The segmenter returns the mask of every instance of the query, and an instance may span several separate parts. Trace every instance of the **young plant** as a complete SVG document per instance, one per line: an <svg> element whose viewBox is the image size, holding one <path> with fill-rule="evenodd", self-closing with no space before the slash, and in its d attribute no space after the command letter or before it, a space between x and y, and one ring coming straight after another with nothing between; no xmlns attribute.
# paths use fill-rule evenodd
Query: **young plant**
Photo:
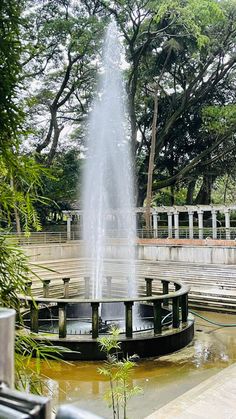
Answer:
<svg viewBox="0 0 236 419"><path fill-rule="evenodd" d="M121 344L118 340L119 334L119 329L113 326L109 336L104 337L97 339L101 350L106 353L106 360L103 367L98 369L99 373L109 378L110 388L105 394L104 398L108 403L109 407L112 407L113 413L113 419L120 419L121 409L123 410L123 419L127 419L127 402L130 397L141 392L141 388L137 386L133 386L131 382L131 374L136 364L127 358L119 359Z"/></svg>

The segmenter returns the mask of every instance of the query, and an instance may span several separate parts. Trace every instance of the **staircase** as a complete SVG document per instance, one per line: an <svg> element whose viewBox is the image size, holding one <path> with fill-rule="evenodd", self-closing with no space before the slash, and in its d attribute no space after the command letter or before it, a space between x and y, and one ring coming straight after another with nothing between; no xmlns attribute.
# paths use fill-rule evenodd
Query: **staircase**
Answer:
<svg viewBox="0 0 236 419"><path fill-rule="evenodd" d="M204 309L229 312L236 312L236 265L226 265L200 264L177 262L163 262L144 260L137 261L136 270L138 289L139 295L145 295L145 277L162 280L169 279L178 280L191 286L189 297L190 308ZM89 276L89 270L86 259L64 259L45 261L39 263L41 264L31 263L32 273L31 275L33 283L32 288L34 295L43 296L42 280L51 280L50 287L50 296L55 298L63 296L64 288L62 278L70 277L70 296L83 296L85 291L85 277ZM127 274L127 264L120 260L108 259L105 266L105 276L109 275L112 276L112 291L117 296L124 297L126 288L123 284L128 281ZM160 293L161 289L161 283L153 281L153 294Z"/></svg>

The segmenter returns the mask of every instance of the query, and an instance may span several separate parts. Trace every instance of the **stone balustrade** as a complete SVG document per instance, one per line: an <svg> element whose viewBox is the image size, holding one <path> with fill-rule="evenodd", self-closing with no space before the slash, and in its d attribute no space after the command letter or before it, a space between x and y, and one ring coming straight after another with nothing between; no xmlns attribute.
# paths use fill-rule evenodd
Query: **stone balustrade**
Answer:
<svg viewBox="0 0 236 419"><path fill-rule="evenodd" d="M152 229L149 235L154 238L158 238L160 234L161 230L158 225L161 216L162 220L166 220L166 237L171 238L179 239L181 231L183 230L183 226L181 226L181 218L183 218L182 214L187 214L188 218L188 227L185 226L185 231L188 230L187 238L192 239L204 239L204 232L207 231L212 239L218 239L218 231L220 231L220 223L217 217L220 213L224 215L224 239L231 240L230 212L236 211L236 205L198 205L192 206L188 205L182 206L160 206L151 208ZM81 210L62 211L67 219L67 240L71 240L71 224L73 217L77 217L78 219L82 219L83 213ZM134 208L138 218L145 213L145 207ZM118 210L113 210L114 216ZM207 222L207 229L205 225Z"/></svg>

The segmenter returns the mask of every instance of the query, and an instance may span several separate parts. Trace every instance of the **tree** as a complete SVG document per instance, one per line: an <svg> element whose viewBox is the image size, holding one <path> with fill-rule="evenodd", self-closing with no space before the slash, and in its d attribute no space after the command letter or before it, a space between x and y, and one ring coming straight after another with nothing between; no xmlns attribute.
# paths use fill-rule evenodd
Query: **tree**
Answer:
<svg viewBox="0 0 236 419"><path fill-rule="evenodd" d="M34 145L38 160L50 167L59 145L60 138L63 134L63 142L68 135L62 133L71 131L73 126L79 127L84 120L90 103L91 93L91 88L94 84L94 77L96 73L99 44L102 31L102 25L95 15L96 7L89 7L87 2L76 3L70 0L39 2L35 8L35 2L28 1L26 5L29 9L26 28L22 35L27 45L25 52L22 58L24 71L23 79L28 85L32 80L32 84L25 101L31 121L27 120L32 131L31 139ZM34 85L37 79L37 87Z"/></svg>
<svg viewBox="0 0 236 419"><path fill-rule="evenodd" d="M235 42L234 6L220 5L221 9L213 2L197 2L198 9L195 16L200 22L201 33L187 35L180 31L178 21L173 22L165 37L177 37L179 47L171 54L168 65L166 65L163 81L160 86L159 103L159 115L157 129L158 134L155 160L154 183L154 192L167 187L173 187L188 177L192 179L194 172L201 176L203 168L202 161L205 157L208 161L212 153L220 155L220 148L230 140L233 128L218 139L205 131L200 110L207 105L227 100L227 95L224 91L227 84L233 86L235 63L235 56L233 52L233 46ZM155 80L159 75L166 61L167 53L160 42L152 46L140 72L144 77L139 100L140 108L137 113L139 129L142 135L138 150L143 159L142 168L140 179L142 184L146 181L143 174L147 165L147 153L150 153L150 143L153 106L150 100L145 101L146 116L143 111L142 98L147 96L147 90L150 77ZM214 8L208 7L211 17L207 14L199 13L207 8L207 3ZM188 2L189 8L193 2ZM228 98L231 100L232 94Z"/></svg>
<svg viewBox="0 0 236 419"><path fill-rule="evenodd" d="M0 127L0 156L8 161L12 159L11 151L13 146L17 146L18 142L16 136L17 132L22 121L22 111L16 104L17 89L20 72L20 57L22 50L21 44L19 38L19 33L20 19L23 3L24 2L14 0L10 2L6 0L2 0L0 6L0 37L1 41L0 46L0 118L1 122Z"/></svg>
<svg viewBox="0 0 236 419"><path fill-rule="evenodd" d="M64 148L56 153L50 168L51 176L45 176L42 181L43 185L42 192L44 199L48 199L46 208L44 204L39 202L36 206L37 212L43 225L51 218L54 222L58 219L58 215L62 217L62 210L68 210L78 200L80 189L80 183L81 161L79 157L79 152L75 149L68 149Z"/></svg>

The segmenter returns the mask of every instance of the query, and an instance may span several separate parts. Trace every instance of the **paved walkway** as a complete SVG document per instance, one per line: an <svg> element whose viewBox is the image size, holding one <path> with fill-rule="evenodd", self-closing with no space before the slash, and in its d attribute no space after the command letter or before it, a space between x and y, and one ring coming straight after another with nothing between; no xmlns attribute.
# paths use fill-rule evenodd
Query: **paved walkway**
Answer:
<svg viewBox="0 0 236 419"><path fill-rule="evenodd" d="M236 363L208 379L169 403L146 418L147 419L227 419L236 419Z"/></svg>

